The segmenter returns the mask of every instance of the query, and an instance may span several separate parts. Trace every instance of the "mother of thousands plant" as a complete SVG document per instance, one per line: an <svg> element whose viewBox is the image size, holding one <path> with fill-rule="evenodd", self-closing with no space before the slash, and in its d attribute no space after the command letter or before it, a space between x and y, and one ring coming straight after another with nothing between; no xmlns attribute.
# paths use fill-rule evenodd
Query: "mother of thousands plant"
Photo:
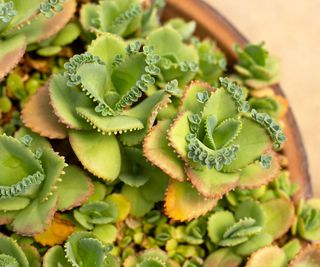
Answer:
<svg viewBox="0 0 320 267"><path fill-rule="evenodd" d="M178 115L172 120L160 121L151 131L144 141L144 153L147 158L166 173L172 177L165 200L166 211L169 216L177 220L189 220L209 211L223 195L235 188L254 188L268 183L279 173L279 164L275 150L279 149L286 139L279 124L266 113L258 113L255 109L250 110L242 90L238 85L227 78L220 78L220 88L215 89L206 84L198 82L192 83L185 91L180 103ZM197 204L197 209L193 208Z"/></svg>
<svg viewBox="0 0 320 267"><path fill-rule="evenodd" d="M28 129L21 128L16 134L17 139L3 134L0 138L0 166L1 170L0 201L0 224L10 224L10 228L16 232L25 235L34 235L44 231L49 225L52 218L57 209L62 211L71 209L83 203L89 196L92 192L92 185L90 181L81 170L74 166L68 166L65 162L64 158L60 156L52 150L51 146L47 140L32 133ZM70 187L74 182L74 187Z"/></svg>
<svg viewBox="0 0 320 267"><path fill-rule="evenodd" d="M47 39L55 34L64 27L65 24L70 20L74 13L76 8L76 0L70 0L65 1L59 0L32 0L28 1L14 0L7 1L3 0L0 3L0 80L17 64L22 57L28 44L40 42Z"/></svg>

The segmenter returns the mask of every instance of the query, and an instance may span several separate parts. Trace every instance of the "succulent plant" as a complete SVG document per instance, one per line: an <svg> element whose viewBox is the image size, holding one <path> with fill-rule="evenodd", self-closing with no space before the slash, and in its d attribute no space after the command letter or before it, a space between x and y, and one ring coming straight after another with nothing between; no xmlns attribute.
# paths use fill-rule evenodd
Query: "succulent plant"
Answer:
<svg viewBox="0 0 320 267"><path fill-rule="evenodd" d="M34 246L28 244L24 244L20 245L13 239L4 235L0 234L0 266L9 267L26 267L31 266L40 267L41 258L39 253Z"/></svg>
<svg viewBox="0 0 320 267"><path fill-rule="evenodd" d="M278 159L272 148L272 139L274 142L273 147L278 150L285 141L285 137L278 123L267 114L252 110L248 113L248 103L243 98L241 87L226 78L220 78L221 85L220 89L213 89L209 85L198 82L191 84L185 91L179 107L179 113L173 122L169 120L159 122L151 131L144 142L144 153L149 160L173 178L166 196L166 211L169 216L178 220L186 220L194 218L210 210L222 196L234 188L239 187L243 189L257 187L267 183L274 179L278 173L279 167ZM198 210L193 209L196 202L199 206ZM167 136L168 141L160 137Z"/></svg>
<svg viewBox="0 0 320 267"><path fill-rule="evenodd" d="M129 38L138 37L145 34L151 30L160 26L158 15L158 10L164 6L164 0L158 0L154 1L148 6L144 5L142 1L136 0L131 1L125 0L102 0L98 4L90 3L85 4L81 7L80 14L80 21L85 31L90 32L107 32L119 35L120 36Z"/></svg>
<svg viewBox="0 0 320 267"><path fill-rule="evenodd" d="M91 192L91 183L81 170L73 166L67 166L63 158L53 151L48 141L22 128L16 135L17 139L4 135L0 136L1 148L1 166L2 172L0 192L1 194L1 212L0 216L1 220L1 224L10 224L13 230L24 235L33 235L43 231L47 228L56 210L66 210L79 205L88 198ZM77 185L70 190L70 186L74 181Z"/></svg>
<svg viewBox="0 0 320 267"><path fill-rule="evenodd" d="M66 242L64 250L61 246L54 246L48 250L44 257L44 266L47 267L69 266L78 267L92 266L93 265L99 267L115 267L119 266L117 260L109 253L113 246L106 245L101 243L93 234L86 232L76 232L70 236L67 242Z"/></svg>
<svg viewBox="0 0 320 267"><path fill-rule="evenodd" d="M313 198L315 199L309 199L306 201L301 200L298 208L297 209L297 218L295 223L292 228L292 233L297 234L303 238L310 241L314 241L319 240L320 236L320 203L319 199Z"/></svg>
<svg viewBox="0 0 320 267"><path fill-rule="evenodd" d="M23 55L28 44L42 41L50 37L56 33L68 22L75 12L76 4L75 0L69 0L62 4L63 1L47 0L33 0L22 3L17 0L13 0L9 1L1 1L0 6L0 44L1 48L0 57L0 80L17 64Z"/></svg>
<svg viewBox="0 0 320 267"><path fill-rule="evenodd" d="M271 55L269 53L264 47L264 43L256 45L250 44L242 49L240 46L236 45L234 49L238 57L238 61L234 68L240 76L248 86L255 89L259 89L276 83L279 79L279 64L278 59Z"/></svg>

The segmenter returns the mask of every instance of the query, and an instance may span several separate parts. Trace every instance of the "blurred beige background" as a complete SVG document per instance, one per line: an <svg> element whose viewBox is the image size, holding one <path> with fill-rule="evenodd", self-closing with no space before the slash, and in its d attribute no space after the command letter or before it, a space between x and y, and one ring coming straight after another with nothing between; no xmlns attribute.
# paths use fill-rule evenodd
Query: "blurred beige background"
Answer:
<svg viewBox="0 0 320 267"><path fill-rule="evenodd" d="M261 41L266 41L266 47L274 54L281 58L281 84L289 100L303 136L309 160L309 168L313 182L313 190L316 195L320 197L320 79L320 0L206 0L222 13L226 17L252 42L257 43Z"/></svg>

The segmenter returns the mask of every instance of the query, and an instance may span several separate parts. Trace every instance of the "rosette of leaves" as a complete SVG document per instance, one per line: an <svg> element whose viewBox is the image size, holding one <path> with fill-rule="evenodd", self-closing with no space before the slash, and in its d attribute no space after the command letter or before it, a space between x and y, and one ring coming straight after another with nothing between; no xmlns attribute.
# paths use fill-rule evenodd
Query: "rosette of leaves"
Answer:
<svg viewBox="0 0 320 267"><path fill-rule="evenodd" d="M142 36L151 30L160 26L158 14L158 10L164 6L164 0L159 0L153 1L149 6L143 5L141 0L102 0L98 4L90 3L83 4L80 11L80 21L83 27L86 32L109 32L127 38L133 38Z"/></svg>
<svg viewBox="0 0 320 267"><path fill-rule="evenodd" d="M316 241L320 239L320 199L313 198L305 201L301 200L297 209L297 217L295 223L292 228L292 234L296 234L305 239L311 241Z"/></svg>
<svg viewBox="0 0 320 267"><path fill-rule="evenodd" d="M64 3L60 0L35 0L24 2L17 0L13 0L9 1L0 1L0 44L1 48L0 55L0 80L17 64L22 57L28 44L40 42L50 37L55 34L68 22L75 12L76 5L76 1L72 0L69 0Z"/></svg>
<svg viewBox="0 0 320 267"><path fill-rule="evenodd" d="M102 244L92 233L84 232L80 231L73 234L69 237L68 241L64 244L64 249L60 246L55 246L49 249L45 255L43 261L43 266L48 267L57 267L61 266L68 267L84 267L88 266L107 267L115 267L119 266L118 260L113 256L109 253L113 246Z"/></svg>
<svg viewBox="0 0 320 267"><path fill-rule="evenodd" d="M138 266L143 267L153 266L166 267L173 267L177 266L170 260L167 254L163 251L159 249L150 249L144 251L139 255L135 256L135 255L130 256L126 259L124 263L124 267L134 267Z"/></svg>
<svg viewBox="0 0 320 267"><path fill-rule="evenodd" d="M235 46L234 49L238 57L238 62L234 66L234 68L243 80L245 84L254 89L259 89L276 83L279 79L279 62L277 58L269 54L269 53L264 47L264 43L256 45L250 44L243 48L238 45Z"/></svg>
<svg viewBox="0 0 320 267"><path fill-rule="evenodd" d="M45 139L38 136L25 129L21 129L16 135L17 139L4 135L0 136L1 164L2 173L0 179L0 224L10 224L10 228L14 231L26 235L34 235L45 230L49 225L56 210L67 210L79 205L88 198L91 192L91 182L79 169L73 166L67 166L63 158L53 151L50 144Z"/></svg>
<svg viewBox="0 0 320 267"><path fill-rule="evenodd" d="M64 138L68 136L72 147L76 155L85 168L95 175L108 181L113 181L118 177L121 167L121 157L119 139L126 145L130 146L139 144L148 130L152 126L158 112L161 108L169 103L170 97L166 92L160 90L140 101L146 90L155 83L156 68L155 64L159 59L150 45L142 48L140 42L133 42L128 45L120 37L107 33L96 39L88 48L88 52L73 57L65 66L65 73L52 76L49 86L35 95L25 107L23 113L23 119L26 125L42 135L51 138ZM33 112L40 109L45 110L40 117ZM55 113L49 112L50 106L49 101ZM37 123L40 118L44 125Z"/></svg>
<svg viewBox="0 0 320 267"><path fill-rule="evenodd" d="M199 68L197 76L196 74L196 79L201 80L207 82L212 85L217 85L219 76L220 78L226 69L227 63L225 56L218 48L212 40L208 39L201 41L197 38L193 38L193 43L197 49L199 56Z"/></svg>
<svg viewBox="0 0 320 267"><path fill-rule="evenodd" d="M150 132L144 142L144 153L147 158L172 178L166 195L165 204L167 216L177 220L189 220L205 213L212 209L223 195L236 188L254 188L266 184L275 178L279 171L279 164L276 154L272 148L277 149L284 143L285 137L278 123L267 114L252 110L248 113L248 103L242 98L243 94L240 87L226 78L220 78L221 88L213 89L209 85L198 82L193 83L185 90L179 109L179 113L173 121L168 120L160 121Z"/></svg>

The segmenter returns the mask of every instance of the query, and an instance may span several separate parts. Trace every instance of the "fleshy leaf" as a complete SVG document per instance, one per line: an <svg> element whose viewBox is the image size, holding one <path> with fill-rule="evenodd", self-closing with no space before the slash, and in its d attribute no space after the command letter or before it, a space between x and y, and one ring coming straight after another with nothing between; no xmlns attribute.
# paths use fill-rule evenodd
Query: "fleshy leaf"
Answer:
<svg viewBox="0 0 320 267"><path fill-rule="evenodd" d="M18 35L14 37L6 40L1 40L0 43L1 50L0 53L0 80L2 80L10 70L14 68L18 63L22 57L25 51L26 47L26 41L24 36L22 35Z"/></svg>
<svg viewBox="0 0 320 267"><path fill-rule="evenodd" d="M34 237L35 241L39 243L44 246L52 246L64 243L67 239L69 235L73 233L74 229L74 228L73 224L69 221L62 218L60 214L55 214L55 215L48 229L44 232L39 234Z"/></svg>
<svg viewBox="0 0 320 267"><path fill-rule="evenodd" d="M45 137L52 138L62 139L67 137L67 132L65 126L59 122L59 120L53 112L52 107L48 104L50 101L48 86L43 87L38 89L35 94L31 96L27 103L24 105L22 113L22 119L24 124L35 132L39 133L40 135Z"/></svg>
<svg viewBox="0 0 320 267"><path fill-rule="evenodd" d="M275 199L262 203L262 206L266 216L266 221L264 227L264 232L271 234L274 239L276 239L280 237L288 231L292 224L295 216L294 211L294 207L290 200L283 198L278 198L280 199Z"/></svg>
<svg viewBox="0 0 320 267"><path fill-rule="evenodd" d="M244 266L249 267L286 267L287 265L287 261L285 253L278 247L274 246L268 246L270 247L265 247L257 251L253 254L250 257L246 265Z"/></svg>
<svg viewBox="0 0 320 267"><path fill-rule="evenodd" d="M77 108L76 110L78 114L90 124L94 128L95 128L103 134L107 134L111 133L115 134L119 133L120 134L135 130L140 130L144 128L143 123L138 119L133 117L122 115L106 117L101 116L91 108Z"/></svg>
<svg viewBox="0 0 320 267"><path fill-rule="evenodd" d="M249 217L254 219L255 221L255 225L259 226L263 226L265 222L266 216L262 207L262 205L257 202L252 200L248 200L243 202L236 207L235 214L235 218L238 220L243 219Z"/></svg>
<svg viewBox="0 0 320 267"><path fill-rule="evenodd" d="M60 211L69 210L80 205L88 199L93 192L93 186L90 179L82 172L82 170L75 166L69 166L65 168L65 174L61 177L61 181L58 186L59 201L58 202L58 208Z"/></svg>
<svg viewBox="0 0 320 267"><path fill-rule="evenodd" d="M198 193L196 189L194 189L190 183L186 182L180 182L173 180L169 184L165 199L165 213L171 218L178 221L188 221L192 219L196 218L206 213L214 207L217 203L217 199L211 198L208 199Z"/></svg>
<svg viewBox="0 0 320 267"><path fill-rule="evenodd" d="M225 173L216 171L214 168L210 169L208 168L198 169L190 167L186 167L186 172L191 182L200 193L207 197L221 198L225 194L237 186L239 178L239 173Z"/></svg>
<svg viewBox="0 0 320 267"><path fill-rule="evenodd" d="M15 266L24 267L29 267L29 264L27 259L25 255L22 250L14 240L1 234L0 237L0 255L3 254L10 256L14 258L18 264L18 265Z"/></svg>
<svg viewBox="0 0 320 267"><path fill-rule="evenodd" d="M272 160L270 168L263 168L260 163L260 162L257 161L249 165L242 170L240 175L239 186L241 188L255 188L266 184L273 180L275 178L276 178L280 170L280 166L278 158L276 154L272 151L268 152L272 157Z"/></svg>
<svg viewBox="0 0 320 267"><path fill-rule="evenodd" d="M143 147L144 155L154 164L158 167L164 172L171 177L181 182L185 180L186 176L184 170L184 162L180 159L177 156L168 145L168 141L165 137L171 123L168 119L167 121L159 121L157 125L153 127L150 132L144 140Z"/></svg>
<svg viewBox="0 0 320 267"><path fill-rule="evenodd" d="M250 238L247 242L244 243L239 245L235 248L235 252L239 255L244 256L248 256L259 249L271 244L273 240L272 236L268 234L264 233L259 233Z"/></svg>
<svg viewBox="0 0 320 267"><path fill-rule="evenodd" d="M228 248L224 248L216 251L209 255L207 259L205 261L203 266L206 267L239 267L242 262L242 258L235 253L234 253L232 249Z"/></svg>
<svg viewBox="0 0 320 267"><path fill-rule="evenodd" d="M117 222L125 220L129 213L130 213L131 207L131 203L121 194L113 193L107 197L107 201L108 200L114 203L117 207L118 211L118 215L116 219Z"/></svg>
<svg viewBox="0 0 320 267"><path fill-rule="evenodd" d="M312 244L314 245L310 245L301 251L295 258L291 263L290 261L289 267L315 267L319 266L320 260L320 245L318 244Z"/></svg>
<svg viewBox="0 0 320 267"><path fill-rule="evenodd" d="M219 243L223 238L224 234L229 227L230 227L236 222L234 217L232 213L228 211L218 211L211 215L208 221L208 235L210 239L213 243Z"/></svg>
<svg viewBox="0 0 320 267"><path fill-rule="evenodd" d="M72 267L72 265L67 261L63 248L60 246L54 246L48 250L44 256L43 261L43 266L46 267L58 267L62 266L65 267Z"/></svg>
<svg viewBox="0 0 320 267"><path fill-rule="evenodd" d="M95 175L99 177L108 181L112 181L116 179L120 173L121 159L120 151L118 142L114 135L103 135L97 132L91 131L83 131L71 130L69 134L70 139L70 143L75 153L82 164L87 169Z"/></svg>
<svg viewBox="0 0 320 267"><path fill-rule="evenodd" d="M147 201L142 195L139 189L140 188L131 187L125 184L122 188L121 192L129 201L131 205L131 209L130 213L134 216L140 217L145 215L145 214L151 210L154 204L152 201Z"/></svg>
<svg viewBox="0 0 320 267"><path fill-rule="evenodd" d="M44 231L47 229L53 217L57 207L57 201L58 199L56 194L52 195L54 196L49 197L46 201L42 202L38 199L34 200L30 205L23 210L17 215L12 223L13 228L15 232L25 235L34 235Z"/></svg>
<svg viewBox="0 0 320 267"><path fill-rule="evenodd" d="M86 129L91 127L76 113L76 107L86 107L94 109L93 102L83 93L79 89L75 87L71 87L67 86L67 78L60 74L52 77L49 85L49 89L51 104L53 108L55 113L62 123L66 124L67 127L79 129ZM74 105L70 105L71 102Z"/></svg>

